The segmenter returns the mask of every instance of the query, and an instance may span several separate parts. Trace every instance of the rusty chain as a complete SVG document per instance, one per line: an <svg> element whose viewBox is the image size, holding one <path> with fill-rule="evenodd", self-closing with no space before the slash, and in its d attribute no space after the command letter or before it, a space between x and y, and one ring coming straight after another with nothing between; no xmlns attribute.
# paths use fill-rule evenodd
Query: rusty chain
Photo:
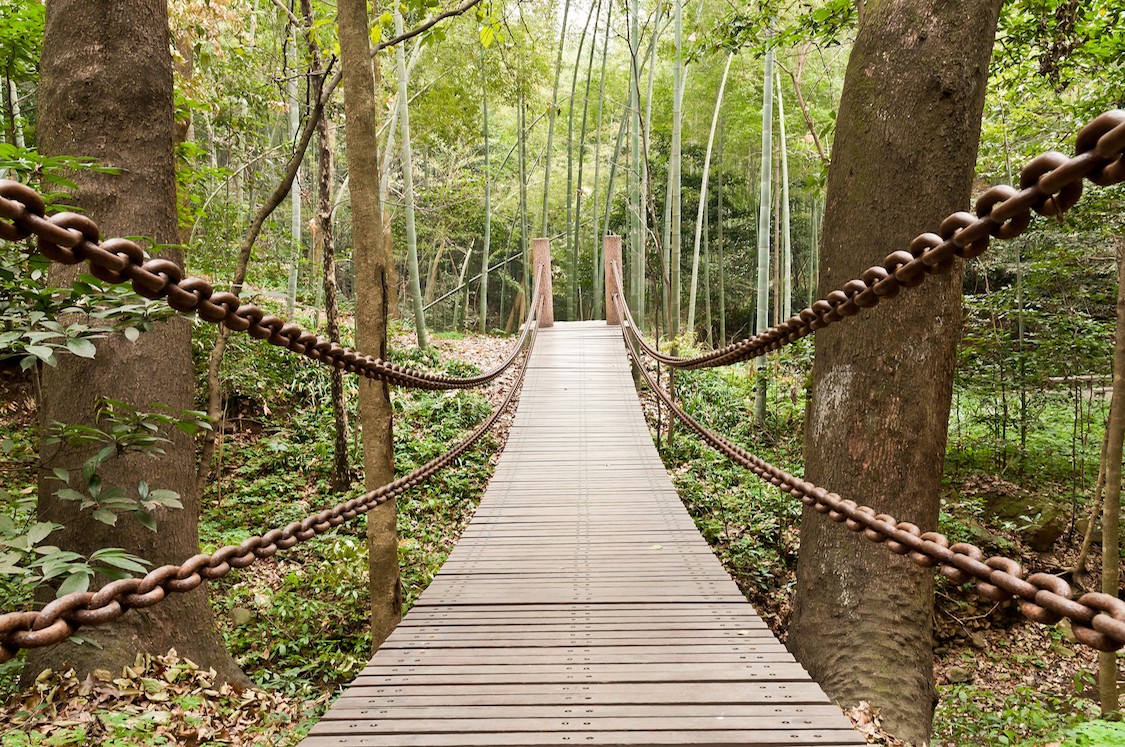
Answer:
<svg viewBox="0 0 1125 747"><path fill-rule="evenodd" d="M890 552L908 557L916 565L927 568L941 566L941 572L956 583L973 582L978 593L995 602L1019 597L1019 610L1034 622L1050 625L1065 617L1070 620L1075 637L1079 642L1101 651L1115 651L1125 645L1125 601L1103 593L1086 593L1074 601L1070 585L1059 577L1045 573L1035 573L1026 578L1018 561L999 555L985 559L981 549L969 543L952 543L939 532L922 532L919 527L839 496L770 464L705 427L680 407L645 367L636 346L640 334L628 319L628 306L618 291L612 298L627 319L623 324L628 353L651 389L683 423L717 451L765 481L798 498L806 505L875 543L885 543Z"/></svg>
<svg viewBox="0 0 1125 747"><path fill-rule="evenodd" d="M1019 190L1007 185L995 185L976 200L976 215L962 211L953 213L940 223L937 233L921 233L911 243L908 249L890 253L880 265L873 266L789 319L754 336L719 349L688 358L666 355L640 337L638 343L649 356L670 367L681 369L709 368L744 361L772 352L820 329L896 296L901 289L920 285L929 274L943 274L951 271L955 258L973 258L987 250L992 237L1007 240L1023 234L1032 220L1031 210L1046 216L1059 216L1079 201L1085 178L1102 187L1125 181L1125 110L1111 110L1093 119L1082 128L1076 137L1075 156L1070 158L1058 152L1046 152L1029 161L1022 169Z"/></svg>
<svg viewBox="0 0 1125 747"><path fill-rule="evenodd" d="M354 518L422 483L466 453L497 421L510 406L523 380L537 331L537 312L533 308L532 317L527 321L529 345L517 368L518 372L503 401L475 430L452 448L408 474L360 496L261 535L253 536L239 544L226 546L210 554L198 554L179 565L167 565L154 569L142 577L113 581L96 592L71 593L56 599L40 610L0 614L0 663L9 660L21 649L37 648L57 644L71 636L82 626L105 624L117 620L129 610L149 607L163 600L169 592L183 593L193 590L204 581L221 578L235 568L242 568L313 537Z"/></svg>
<svg viewBox="0 0 1125 747"><path fill-rule="evenodd" d="M15 242L36 235L40 252L53 261L70 266L87 260L93 275L109 283L131 282L133 289L146 299L162 299L179 314L190 314L281 347L342 370L398 386L434 390L465 389L481 386L495 380L515 362L527 341L530 325L524 323L521 333L502 360L495 367L475 376L457 377L410 369L345 347L304 330L252 305L243 305L238 296L228 292L218 292L202 277L184 276L180 266L166 259L152 258L134 241L118 238L101 241L99 226L88 217L66 211L46 218L45 200L33 189L18 182L0 179L0 240ZM533 289L531 310L539 309L539 280Z"/></svg>

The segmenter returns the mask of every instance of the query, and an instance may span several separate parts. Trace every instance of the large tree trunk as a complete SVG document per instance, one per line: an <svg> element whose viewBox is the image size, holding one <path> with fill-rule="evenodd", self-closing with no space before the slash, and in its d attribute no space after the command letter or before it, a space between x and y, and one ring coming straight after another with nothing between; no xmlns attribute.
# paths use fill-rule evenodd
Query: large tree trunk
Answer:
<svg viewBox="0 0 1125 747"><path fill-rule="evenodd" d="M846 74L829 182L820 296L858 275L893 249L905 249L920 231L933 230L948 213L967 207L977 150L986 79L1000 0L888 0L868 4ZM936 526L955 353L960 333L960 268L862 316L817 332L812 397L806 428L806 479L931 531ZM806 509L804 516L790 644L796 656L832 698L850 707L863 699L880 709L886 729L914 745L928 742L934 703L932 644L933 574ZM900 199L886 200L887 189L908 190Z"/></svg>
<svg viewBox="0 0 1125 747"><path fill-rule="evenodd" d="M173 144L172 63L168 40L167 9L164 0L54 0L47 6L40 89L39 149L46 155L85 155L121 170L117 175L77 172L75 204L100 224L105 236L146 236L161 244L178 244ZM61 484L48 478L53 467L76 468L89 454L87 449L43 450L44 468L39 481L39 514L65 526L50 539L61 548L87 554L106 546L119 546L158 565L181 562L199 551L197 530L200 502L196 486L194 446L190 437L173 430L164 456L156 460L138 454L108 461L100 472L105 484L135 489L140 480L180 493L184 509L155 511L159 531L153 532L125 513L112 529L53 495ZM61 355L58 367L42 370L41 422L90 423L103 396L144 409L157 402L178 411L193 407L194 384L190 321L178 318L159 324L133 344L118 336L99 341L94 361ZM65 644L29 652L23 680L31 680L46 666L61 672L74 667L80 678L96 667L115 671L132 664L138 651L164 654L171 648L231 681L246 681L216 633L205 587L186 594L174 594L153 607L133 611L111 626L83 628L82 637L98 645ZM52 282L63 286L73 280L80 267L52 270ZM166 248L160 256L180 263L180 252Z"/></svg>
<svg viewBox="0 0 1125 747"><path fill-rule="evenodd" d="M349 163L356 283L356 342L358 349L380 357L386 356L387 311L394 282L389 245L382 241L381 206L379 200L379 164L374 93L377 67L371 64L367 0L338 0L338 23L344 79L347 150ZM397 555L396 501L392 499L368 513L368 532L373 645L379 646L401 619L402 598ZM367 379L360 379L359 408L363 442L366 488L372 489L393 480L392 412L387 384Z"/></svg>

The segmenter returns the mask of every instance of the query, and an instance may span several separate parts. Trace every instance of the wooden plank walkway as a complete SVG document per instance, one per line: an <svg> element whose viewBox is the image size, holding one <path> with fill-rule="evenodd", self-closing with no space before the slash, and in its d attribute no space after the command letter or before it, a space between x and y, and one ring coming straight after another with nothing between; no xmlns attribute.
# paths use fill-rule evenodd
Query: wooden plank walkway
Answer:
<svg viewBox="0 0 1125 747"><path fill-rule="evenodd" d="M508 442L480 507L444 567L407 617L303 743L303 747L366 745L859 745L865 742L757 616L694 527L660 461L639 406L619 328L588 322L557 325L540 333Z"/></svg>

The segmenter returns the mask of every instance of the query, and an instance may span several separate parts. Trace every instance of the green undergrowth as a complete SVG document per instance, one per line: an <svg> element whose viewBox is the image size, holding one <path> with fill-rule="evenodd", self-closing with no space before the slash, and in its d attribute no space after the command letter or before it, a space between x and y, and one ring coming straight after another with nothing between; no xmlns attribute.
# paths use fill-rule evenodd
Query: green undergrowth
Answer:
<svg viewBox="0 0 1125 747"><path fill-rule="evenodd" d="M1023 520L1001 521L987 514L984 500L963 487L970 478L1018 481L1020 489L1033 494L1067 495L1067 509L1081 516L1097 472L1101 403L1068 401L1061 395L1040 395L1022 454L1012 450L1012 431L995 430L993 393L966 388L962 383L957 392L958 411L952 418L939 529L956 541L973 541L989 552L1018 552L1021 548L1016 536ZM670 442L666 434L668 412L662 412L665 433L659 438L662 457L684 502L699 529L743 591L777 634L785 634L795 575L802 505L722 456L680 425ZM751 364L676 373L676 391L684 408L704 424L772 464L799 475L803 473L803 431L811 362L811 341L805 340L768 359L758 375ZM1000 688L969 685L942 685L935 721L935 745L946 747L979 747L983 745L1063 745L1067 747L1125 744L1125 727L1115 722L1093 721L1093 704L1071 688L1058 694L1029 685ZM764 375L768 381L767 420L759 426L754 419L755 376ZM997 470L999 448L1008 449L1007 470ZM656 428L655 406L648 407L651 427ZM1042 651L1044 662L1053 654ZM956 604L955 598L938 603Z"/></svg>
<svg viewBox="0 0 1125 747"><path fill-rule="evenodd" d="M354 488L338 494L330 487L333 429L327 369L269 345L242 340L229 351L224 367L229 410L241 425L225 434L218 473L206 490L200 537L208 550L285 524L362 493L361 456L354 435L350 458L355 474ZM225 640L241 666L261 687L311 698L353 680L371 655L368 609L366 517L362 517L278 555L276 559L213 584L212 600ZM398 499L399 552L405 608L409 608L434 577L472 513L492 471L489 460L497 445L490 434L458 462ZM433 392L393 389L395 474L404 475L447 450L489 414L492 406L478 392ZM467 375L477 368L458 361L441 362L436 353L413 350L389 353L394 362L448 374ZM355 377L345 378L352 428L357 423Z"/></svg>
<svg viewBox="0 0 1125 747"><path fill-rule="evenodd" d="M1093 720L1097 708L1093 703L1066 695L1042 691L1032 686L1020 685L1006 693L998 692L995 688L966 684L939 686L939 704L934 718L935 730L932 744L936 747L976 747L983 744L1010 747L1042 747L1047 744L1062 747L1125 747L1125 723Z"/></svg>
<svg viewBox="0 0 1125 747"><path fill-rule="evenodd" d="M694 434L677 425L672 436L661 438L661 453L678 490L701 533L713 547L742 590L767 618L774 622L792 589L801 504L790 496L784 495L714 450ZM760 427L754 420L754 367L744 364L708 370L676 372L676 390L682 405L705 425L781 468L799 472L801 468L801 422L805 397L805 376L802 371L812 347L804 340L780 358L769 361L761 373L770 381L766 423Z"/></svg>

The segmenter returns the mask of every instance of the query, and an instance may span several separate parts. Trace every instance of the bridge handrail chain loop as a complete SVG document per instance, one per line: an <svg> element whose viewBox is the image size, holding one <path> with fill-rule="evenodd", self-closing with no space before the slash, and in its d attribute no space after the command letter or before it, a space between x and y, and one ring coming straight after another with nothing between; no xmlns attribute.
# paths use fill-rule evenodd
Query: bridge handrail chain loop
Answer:
<svg viewBox="0 0 1125 747"><path fill-rule="evenodd" d="M336 368L401 387L440 390L476 388L494 381L518 360L527 343L532 323L541 303L541 275L537 272L530 309L517 338L496 366L473 376L457 377L406 368L328 341L251 305L243 305L238 297L228 292L216 292L208 280L193 276L185 277L179 265L166 259L152 258L137 244L127 239L101 240L98 225L87 216L65 212L45 218L46 202L34 189L17 182L0 178L0 240L16 242L36 235L40 253L55 262L70 265L88 261L92 274L104 281L115 283L129 281L137 293L152 300L163 299L178 314L197 314L200 318L255 337Z"/></svg>
<svg viewBox="0 0 1125 747"><path fill-rule="evenodd" d="M978 197L975 207L976 215L958 210L942 220L938 233L922 233L911 242L909 252L900 249L886 256L881 266L874 266L781 323L741 341L691 357L678 357L663 353L638 334L638 344L648 356L674 369L695 369L722 366L749 360L779 349L820 329L896 296L901 288L918 286L931 274L949 273L957 257L971 259L987 251L991 238L1012 239L1024 233L1030 224L1032 210L1047 216L1060 215L1075 205L1082 193L1084 179L1103 187L1125 182L1125 110L1112 110L1089 121L1075 138L1075 154L1072 158L1057 152L1042 153L1022 168L1019 190L1007 185L994 186Z"/></svg>
<svg viewBox="0 0 1125 747"><path fill-rule="evenodd" d="M680 421L718 452L835 521L840 522L869 541L885 544L890 551L903 556L920 567L938 567L944 575L957 583L972 582L978 594L998 602L1015 598L1022 613L1032 621L1049 625L1065 617L1070 621L1077 641L1101 651L1115 651L1125 646L1125 601L1103 594L1085 594L1075 601L1070 586L1062 579L1048 574L1036 573L1025 579L1021 565L1013 559L1000 556L986 558L980 548L968 543L950 544L948 538L937 532L923 532L914 524L902 522L887 514L877 514L875 509L841 497L770 464L704 426L680 406L645 366L639 350L643 340L635 325L620 285L620 273L614 265L617 289L611 296L622 318L626 350L648 386Z"/></svg>
<svg viewBox="0 0 1125 747"><path fill-rule="evenodd" d="M149 571L145 576L112 581L95 592L75 592L55 599L40 610L0 614L0 663L11 659L19 650L54 645L74 635L81 626L105 624L117 620L130 609L152 606L164 599L169 592L183 593L193 590L206 580L220 579L235 568L242 568L337 526L424 482L468 452L496 423L509 408L525 376L538 325L539 304L533 304L525 328L527 345L517 367L515 377L502 401L485 420L456 445L408 474L359 496L312 514L301 520L248 538L238 545L225 546L210 554L199 553L177 565L164 565ZM544 270L540 267L536 274L536 299Z"/></svg>

